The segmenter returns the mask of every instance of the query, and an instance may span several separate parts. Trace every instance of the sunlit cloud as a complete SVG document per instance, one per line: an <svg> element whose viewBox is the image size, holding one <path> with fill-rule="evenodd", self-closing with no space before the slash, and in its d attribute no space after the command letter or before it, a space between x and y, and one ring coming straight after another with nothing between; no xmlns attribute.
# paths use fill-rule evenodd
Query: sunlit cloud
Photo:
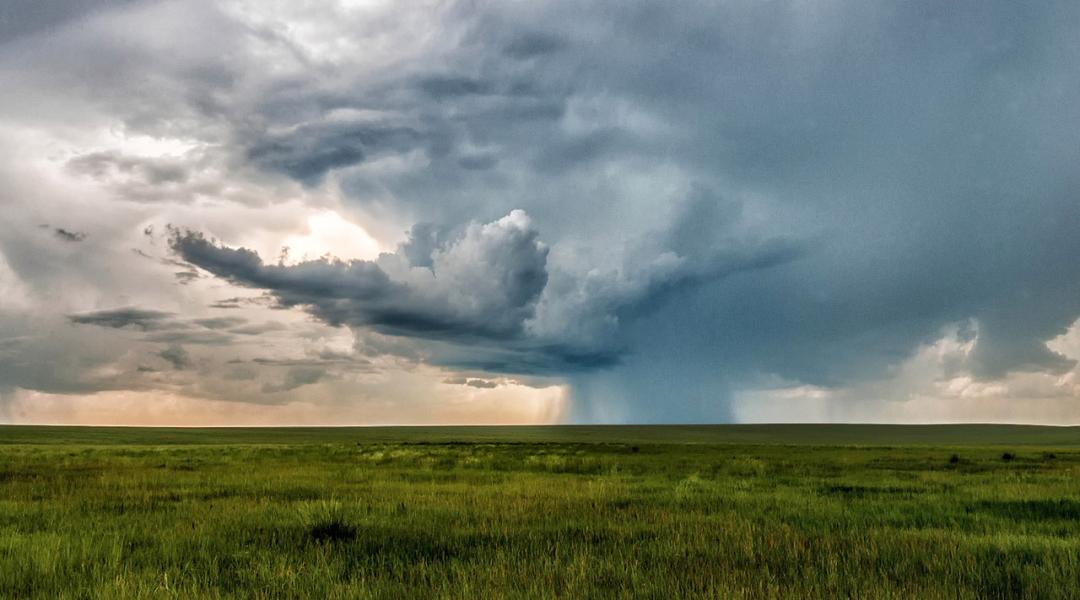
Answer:
<svg viewBox="0 0 1080 600"><path fill-rule="evenodd" d="M285 264L294 264L308 260L314 260L327 255L344 260L372 260L378 257L380 250L378 243L361 227L344 219L335 211L327 210L308 216L306 231L286 237L280 245L288 251L283 255Z"/></svg>

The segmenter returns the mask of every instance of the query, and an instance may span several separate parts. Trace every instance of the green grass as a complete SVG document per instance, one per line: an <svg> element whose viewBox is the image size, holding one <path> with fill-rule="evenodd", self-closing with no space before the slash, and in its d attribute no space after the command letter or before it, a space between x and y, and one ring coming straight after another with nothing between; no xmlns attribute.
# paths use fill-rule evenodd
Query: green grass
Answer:
<svg viewBox="0 0 1080 600"><path fill-rule="evenodd" d="M1080 595L1080 439L1077 429L996 426L697 426L685 427L369 428L317 429L172 429L0 427L0 598L233 597L271 598L728 597L1070 598Z"/></svg>

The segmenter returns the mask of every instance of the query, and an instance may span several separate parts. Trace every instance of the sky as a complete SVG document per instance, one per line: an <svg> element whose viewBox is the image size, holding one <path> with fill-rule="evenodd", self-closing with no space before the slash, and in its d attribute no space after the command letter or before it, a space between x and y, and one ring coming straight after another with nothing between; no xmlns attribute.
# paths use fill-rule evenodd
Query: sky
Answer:
<svg viewBox="0 0 1080 600"><path fill-rule="evenodd" d="M6 0L0 11L0 422L153 425L318 425L504 423L967 422L1080 423L1080 4L1073 1L897 0L534 2L334 0Z"/></svg>

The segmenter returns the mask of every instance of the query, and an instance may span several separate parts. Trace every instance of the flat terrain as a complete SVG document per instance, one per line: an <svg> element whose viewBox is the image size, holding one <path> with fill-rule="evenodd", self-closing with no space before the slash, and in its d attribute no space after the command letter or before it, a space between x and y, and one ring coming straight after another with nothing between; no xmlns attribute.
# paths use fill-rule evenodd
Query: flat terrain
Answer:
<svg viewBox="0 0 1080 600"><path fill-rule="evenodd" d="M730 597L1070 598L1080 596L1080 429L1002 426L775 425L741 426L249 429L180 429L0 427L0 598L233 597L277 598Z"/></svg>

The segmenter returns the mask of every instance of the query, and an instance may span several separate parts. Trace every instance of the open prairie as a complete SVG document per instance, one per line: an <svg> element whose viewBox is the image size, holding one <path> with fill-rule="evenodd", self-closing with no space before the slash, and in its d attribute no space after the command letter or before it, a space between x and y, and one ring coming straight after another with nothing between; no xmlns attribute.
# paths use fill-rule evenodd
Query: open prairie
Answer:
<svg viewBox="0 0 1080 600"><path fill-rule="evenodd" d="M0 427L0 598L232 597L428 598L553 597L911 597L1077 597L1080 577L1080 429L991 426L772 425L768 426L482 427L282 429L183 429Z"/></svg>

